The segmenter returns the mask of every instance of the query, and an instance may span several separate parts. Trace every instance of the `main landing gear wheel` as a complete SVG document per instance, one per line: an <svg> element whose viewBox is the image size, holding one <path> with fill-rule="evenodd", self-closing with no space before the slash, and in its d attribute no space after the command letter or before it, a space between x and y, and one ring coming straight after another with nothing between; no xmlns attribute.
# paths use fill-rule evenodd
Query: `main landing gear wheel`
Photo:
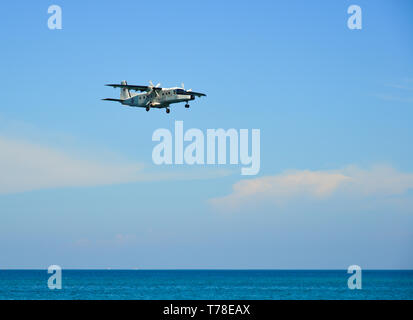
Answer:
<svg viewBox="0 0 413 320"><path fill-rule="evenodd" d="M189 104L185 104L185 108L189 108L191 106Z"/></svg>
<svg viewBox="0 0 413 320"><path fill-rule="evenodd" d="M169 114L170 113L170 109L168 108L166 108L166 113Z"/></svg>
<svg viewBox="0 0 413 320"><path fill-rule="evenodd" d="M147 113L150 109L150 107L146 107L146 108Z"/></svg>

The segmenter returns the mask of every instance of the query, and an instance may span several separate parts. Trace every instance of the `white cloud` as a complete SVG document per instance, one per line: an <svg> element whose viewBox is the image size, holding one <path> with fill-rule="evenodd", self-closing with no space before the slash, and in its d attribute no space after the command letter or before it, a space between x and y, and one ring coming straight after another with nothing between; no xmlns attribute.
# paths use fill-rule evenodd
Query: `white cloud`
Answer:
<svg viewBox="0 0 413 320"><path fill-rule="evenodd" d="M141 163L127 161L111 160L107 159L107 152L100 156L94 155L94 159L72 152L64 152L55 148L15 139L0 136L0 194L4 194L49 188L68 187L81 187L107 185L143 181L198 179L214 178L230 174L230 172L222 170L202 171L187 170L183 172L169 172L160 168L156 172L144 171Z"/></svg>
<svg viewBox="0 0 413 320"><path fill-rule="evenodd" d="M287 202L291 200L297 200L307 197L318 199L323 199L338 193L357 196L369 196L373 195L386 196L406 193L408 189L413 188L413 174L400 172L388 166L374 166L368 170L364 170L354 166L350 166L340 170L316 171L305 170L301 171L288 171L278 175L257 178L246 180L242 180L234 184L232 193L226 196L212 199L209 201L215 206L227 209L236 209L252 201L260 201L278 204Z"/></svg>

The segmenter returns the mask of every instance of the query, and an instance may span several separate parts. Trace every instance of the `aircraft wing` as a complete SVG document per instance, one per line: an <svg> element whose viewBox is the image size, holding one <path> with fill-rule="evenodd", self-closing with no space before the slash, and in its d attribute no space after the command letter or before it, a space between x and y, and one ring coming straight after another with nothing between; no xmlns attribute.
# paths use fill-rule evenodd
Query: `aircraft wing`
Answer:
<svg viewBox="0 0 413 320"><path fill-rule="evenodd" d="M146 91L150 90L150 87L146 86L135 85L119 84L106 84L106 86L110 86L114 88L123 88L131 90L140 91Z"/></svg>
<svg viewBox="0 0 413 320"><path fill-rule="evenodd" d="M188 94L200 97L202 96L206 96L207 95L202 93L191 91L186 91L187 93Z"/></svg>

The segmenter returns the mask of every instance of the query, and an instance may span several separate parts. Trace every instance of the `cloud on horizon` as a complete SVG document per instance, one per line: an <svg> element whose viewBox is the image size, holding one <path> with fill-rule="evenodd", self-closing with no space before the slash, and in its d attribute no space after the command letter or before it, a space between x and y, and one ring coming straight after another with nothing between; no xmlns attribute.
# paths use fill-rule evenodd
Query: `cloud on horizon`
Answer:
<svg viewBox="0 0 413 320"><path fill-rule="evenodd" d="M389 166L377 165L369 169L362 169L356 166L349 166L343 169L335 170L314 171L308 170L290 170L277 175L239 181L234 184L232 193L226 196L210 199L210 203L215 207L228 210L236 210L241 208L246 204L256 201L278 205L293 201L309 198L320 200L326 199L335 194L341 194L349 196L381 196L383 197L402 194L413 188L413 174L400 172Z"/></svg>

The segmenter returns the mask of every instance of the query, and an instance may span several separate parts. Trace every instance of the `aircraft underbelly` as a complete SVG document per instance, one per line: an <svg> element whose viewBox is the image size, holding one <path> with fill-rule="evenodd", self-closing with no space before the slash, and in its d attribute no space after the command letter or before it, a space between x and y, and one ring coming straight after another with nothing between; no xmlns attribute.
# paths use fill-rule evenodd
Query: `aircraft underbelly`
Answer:
<svg viewBox="0 0 413 320"><path fill-rule="evenodd" d="M166 108L171 104L191 100L190 96L186 95L176 95L172 98L168 97L169 98L162 99L156 100L158 99L151 100L150 103L152 104L151 108ZM129 105L132 107L141 107L145 108L149 105L148 100L144 100L146 101L136 103L135 101L130 101L133 102Z"/></svg>

